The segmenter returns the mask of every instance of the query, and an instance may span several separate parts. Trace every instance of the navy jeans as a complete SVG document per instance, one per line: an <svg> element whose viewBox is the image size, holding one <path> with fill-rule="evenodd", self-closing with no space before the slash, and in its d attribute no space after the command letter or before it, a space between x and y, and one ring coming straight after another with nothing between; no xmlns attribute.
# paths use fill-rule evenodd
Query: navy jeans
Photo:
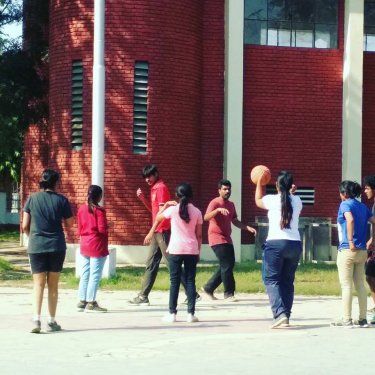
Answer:
<svg viewBox="0 0 375 375"><path fill-rule="evenodd" d="M195 311L196 295L196 287L195 282L196 272L196 268L198 260L198 255L179 255L169 254L168 258L170 274L170 285L169 308L169 313L177 313L177 304L181 280L182 270L182 264L184 265L185 275L186 289L186 293L188 300L188 312L194 315Z"/></svg>
<svg viewBox="0 0 375 375"><path fill-rule="evenodd" d="M268 240L263 246L263 256L262 273L263 279L269 298L273 315L276 320L282 313L288 317L290 316L294 297L294 284L295 274L302 250L302 246L301 241L283 240Z"/></svg>

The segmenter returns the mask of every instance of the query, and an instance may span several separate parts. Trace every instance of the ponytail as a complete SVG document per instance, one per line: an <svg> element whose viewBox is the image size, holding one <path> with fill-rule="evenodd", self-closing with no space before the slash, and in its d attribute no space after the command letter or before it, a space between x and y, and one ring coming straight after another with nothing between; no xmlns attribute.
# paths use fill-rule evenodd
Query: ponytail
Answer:
<svg viewBox="0 0 375 375"><path fill-rule="evenodd" d="M188 209L188 205L192 196L192 189L189 183L180 183L176 188L176 195L179 199L179 217L187 223L189 223L190 219Z"/></svg>
<svg viewBox="0 0 375 375"><path fill-rule="evenodd" d="M280 229L290 229L290 224L292 219L293 213L293 208L291 203L290 192L291 187L292 189L293 180L293 176L289 172L285 171L281 171L277 179L277 186L279 191L281 195L281 212Z"/></svg>
<svg viewBox="0 0 375 375"><path fill-rule="evenodd" d="M90 185L89 189L88 190L87 200L88 208L89 213L93 213L94 209L100 207L99 204L100 199L101 201L102 195L102 189L100 186L96 185Z"/></svg>

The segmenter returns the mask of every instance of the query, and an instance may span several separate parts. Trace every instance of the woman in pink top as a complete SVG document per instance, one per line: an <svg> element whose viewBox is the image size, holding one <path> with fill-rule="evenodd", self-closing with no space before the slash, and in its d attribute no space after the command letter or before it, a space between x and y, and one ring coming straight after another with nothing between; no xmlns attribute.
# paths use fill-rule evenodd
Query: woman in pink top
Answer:
<svg viewBox="0 0 375 375"><path fill-rule="evenodd" d="M192 197L192 187L187 183L180 183L176 189L176 195L180 203L173 201L166 202L157 216L153 226L145 239L145 244L149 243L151 239L155 229L162 220L167 219L171 219L171 236L167 251L170 271L170 281L169 314L163 318L163 322L175 322L176 320L178 298L181 279L182 265L184 265L186 280L186 292L188 300L187 308L188 312L187 322L197 322L198 318L195 315L196 290L195 279L197 262L198 264L202 238L202 225L203 221L201 212L190 201Z"/></svg>
<svg viewBox="0 0 375 375"><path fill-rule="evenodd" d="M80 237L80 251L82 258L82 269L79 287L79 296L78 311L93 312L106 312L107 309L100 307L96 301L96 295L102 275L104 264L108 253L108 227L105 210L98 205L102 198L102 190L100 186L95 185L91 185L88 190L88 195L87 204L81 206L78 211L78 234Z"/></svg>

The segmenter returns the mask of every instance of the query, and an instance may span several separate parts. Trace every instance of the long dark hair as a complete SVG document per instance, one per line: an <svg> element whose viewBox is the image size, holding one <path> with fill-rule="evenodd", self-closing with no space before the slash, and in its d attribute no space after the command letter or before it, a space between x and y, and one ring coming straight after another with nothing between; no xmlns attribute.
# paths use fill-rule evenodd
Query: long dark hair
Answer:
<svg viewBox="0 0 375 375"><path fill-rule="evenodd" d="M193 195L192 189L190 184L189 184L185 182L179 184L176 188L176 195L179 199L179 215L183 221L184 220L188 224L190 220L188 209L188 204L190 201Z"/></svg>
<svg viewBox="0 0 375 375"><path fill-rule="evenodd" d="M293 175L284 170L279 173L277 180L277 186L279 191L281 195L281 216L280 225L281 229L290 229L290 224L292 219L293 213L293 208L291 202L290 193L293 183Z"/></svg>
<svg viewBox="0 0 375 375"><path fill-rule="evenodd" d="M96 185L90 185L88 189L87 200L88 205L88 209L90 213L93 213L93 208L97 208L101 206L99 206L99 201L101 200L102 196L102 189L100 186Z"/></svg>
<svg viewBox="0 0 375 375"><path fill-rule="evenodd" d="M353 199L358 197L361 195L361 191L362 191L361 185L354 181L346 180L345 180L340 183L339 188L340 193L344 194L345 192L348 197Z"/></svg>
<svg viewBox="0 0 375 375"><path fill-rule="evenodd" d="M42 173L39 183L40 188L45 190L49 189L51 190L55 190L56 185L59 179L59 173L54 170L50 169L45 169Z"/></svg>

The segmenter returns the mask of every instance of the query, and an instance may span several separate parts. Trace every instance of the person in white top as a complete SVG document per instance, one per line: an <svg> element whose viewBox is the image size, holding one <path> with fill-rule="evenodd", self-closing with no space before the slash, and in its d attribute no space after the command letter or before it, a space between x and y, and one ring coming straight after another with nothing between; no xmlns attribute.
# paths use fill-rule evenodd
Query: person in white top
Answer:
<svg viewBox="0 0 375 375"><path fill-rule="evenodd" d="M180 183L176 189L176 195L179 200L179 204L175 201L169 201L164 204L157 216L153 226L144 241L146 245L151 239L155 229L162 220L167 219L171 219L171 238L167 249L170 274L170 280L169 313L162 320L167 323L172 323L176 321L177 305L183 264L186 278L187 309L188 313L187 322L191 323L199 321L195 314L196 290L195 280L196 272L196 267L199 260L202 238L202 228L203 218L200 210L190 203L193 194L191 186L187 183Z"/></svg>
<svg viewBox="0 0 375 375"><path fill-rule="evenodd" d="M262 276L269 298L274 320L270 328L275 328L281 326L288 326L294 297L294 280L296 271L302 250L302 246L298 226L299 215L302 209L302 203L300 198L291 194L293 186L293 177L288 171L281 171L277 177L276 186L278 194L272 195L263 195L263 189L260 178L257 184L255 195L255 202L258 207L263 209L268 210L269 230L266 241L263 245L263 255Z"/></svg>

